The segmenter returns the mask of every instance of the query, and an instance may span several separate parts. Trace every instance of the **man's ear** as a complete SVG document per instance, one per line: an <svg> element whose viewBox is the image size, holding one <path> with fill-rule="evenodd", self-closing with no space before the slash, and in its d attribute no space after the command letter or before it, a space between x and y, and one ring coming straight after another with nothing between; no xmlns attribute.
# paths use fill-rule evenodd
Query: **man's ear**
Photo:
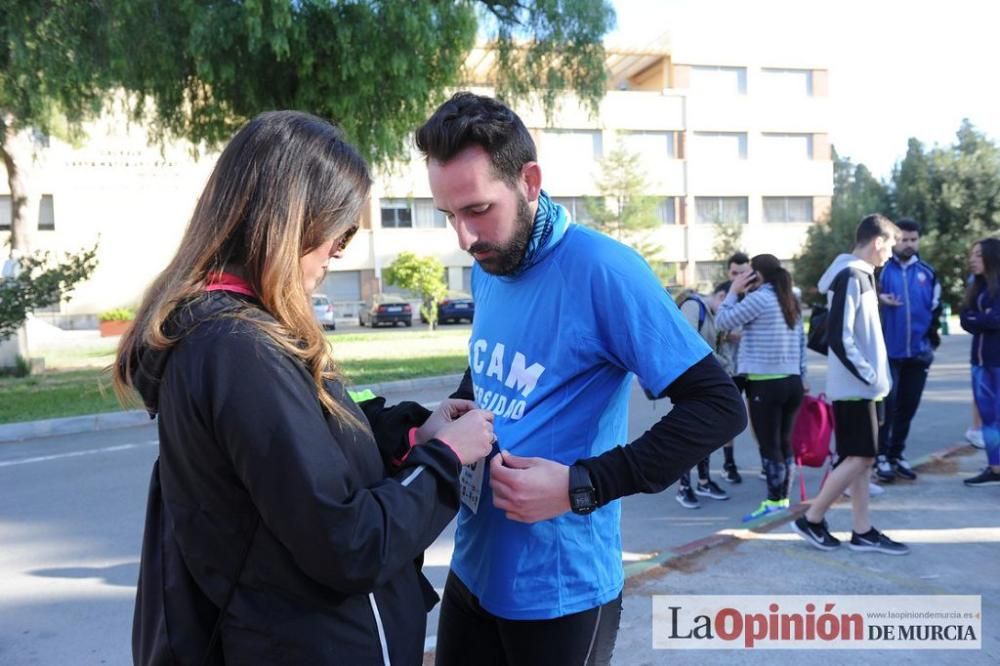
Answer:
<svg viewBox="0 0 1000 666"><path fill-rule="evenodd" d="M541 189L542 176L540 166L537 162L528 162L521 167L521 182L525 190L525 196L529 202L535 202L540 195Z"/></svg>

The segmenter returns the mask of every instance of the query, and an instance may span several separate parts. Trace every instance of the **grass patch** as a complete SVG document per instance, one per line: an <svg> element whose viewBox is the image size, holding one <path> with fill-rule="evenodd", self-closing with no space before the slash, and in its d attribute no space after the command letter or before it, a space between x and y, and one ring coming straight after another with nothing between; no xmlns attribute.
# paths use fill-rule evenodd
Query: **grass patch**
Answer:
<svg viewBox="0 0 1000 666"><path fill-rule="evenodd" d="M121 410L110 386L110 378L96 368L62 372L53 372L21 378L0 378L0 423L7 423Z"/></svg>
<svg viewBox="0 0 1000 666"><path fill-rule="evenodd" d="M114 411L121 409L111 388L110 377L97 368L66 371L51 371L44 374L22 378L0 378L0 424ZM360 385L420 377L462 373L468 364L464 350L459 353L424 355L408 358L341 358L339 362L341 370L350 384Z"/></svg>

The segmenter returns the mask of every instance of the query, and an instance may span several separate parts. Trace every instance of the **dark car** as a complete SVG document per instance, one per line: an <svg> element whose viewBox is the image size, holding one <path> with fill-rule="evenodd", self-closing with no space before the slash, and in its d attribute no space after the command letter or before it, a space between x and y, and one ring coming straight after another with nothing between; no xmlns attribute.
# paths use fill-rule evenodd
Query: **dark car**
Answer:
<svg viewBox="0 0 1000 666"><path fill-rule="evenodd" d="M384 324L393 325L401 323L407 327L412 326L412 309L410 304L403 299L397 296L382 294L376 294L367 300L359 313L359 325L377 327Z"/></svg>
<svg viewBox="0 0 1000 666"><path fill-rule="evenodd" d="M475 308L474 302L472 298L469 294L462 292L449 292L447 296L437 304L437 320L439 324L460 322L466 320L471 323L473 319ZM421 321L427 322L421 313Z"/></svg>

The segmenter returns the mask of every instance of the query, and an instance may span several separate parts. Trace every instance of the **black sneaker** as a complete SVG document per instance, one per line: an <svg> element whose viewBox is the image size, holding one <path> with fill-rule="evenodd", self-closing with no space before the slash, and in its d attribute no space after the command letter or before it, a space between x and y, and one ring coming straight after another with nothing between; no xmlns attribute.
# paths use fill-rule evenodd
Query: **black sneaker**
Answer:
<svg viewBox="0 0 1000 666"><path fill-rule="evenodd" d="M1000 485L1000 473L994 472L990 466L986 466L979 475L964 480L964 484L970 487L981 487L995 485Z"/></svg>
<svg viewBox="0 0 1000 666"><path fill-rule="evenodd" d="M852 537L848 545L851 550L860 551L877 552L892 555L907 555L910 551L909 547L904 544L895 541L872 527L867 533L860 535L852 531Z"/></svg>
<svg viewBox="0 0 1000 666"><path fill-rule="evenodd" d="M739 484L742 482L742 478L735 463L727 463L729 462L723 464L723 479L728 482L734 484Z"/></svg>
<svg viewBox="0 0 1000 666"><path fill-rule="evenodd" d="M700 504L691 487L681 487L678 491L675 498L678 503L685 508L690 509L696 509L700 508Z"/></svg>
<svg viewBox="0 0 1000 666"><path fill-rule="evenodd" d="M709 480L703 484L700 480L694 488L695 495L706 497L717 500L726 500L730 499L727 493L723 490L713 481Z"/></svg>
<svg viewBox="0 0 1000 666"><path fill-rule="evenodd" d="M916 480L917 476L908 462L908 461L901 457L900 458L891 460L890 462L893 470L896 475L904 479L912 481Z"/></svg>
<svg viewBox="0 0 1000 666"><path fill-rule="evenodd" d="M879 482L890 483L895 479L895 473L892 466L886 457L879 455L875 464L875 477Z"/></svg>
<svg viewBox="0 0 1000 666"><path fill-rule="evenodd" d="M818 549L826 551L834 550L840 546L840 541L831 534L828 529L826 519L822 520L821 523L815 524L808 521L804 515L794 521L791 525L792 529L809 543Z"/></svg>

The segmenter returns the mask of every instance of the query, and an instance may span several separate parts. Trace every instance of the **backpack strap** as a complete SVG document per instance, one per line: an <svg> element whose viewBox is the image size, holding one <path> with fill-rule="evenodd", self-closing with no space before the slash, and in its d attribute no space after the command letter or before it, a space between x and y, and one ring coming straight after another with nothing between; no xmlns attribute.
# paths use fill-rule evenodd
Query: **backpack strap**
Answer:
<svg viewBox="0 0 1000 666"><path fill-rule="evenodd" d="M702 299L693 295L690 295L681 302L681 306L687 302L692 301L698 303L699 309L697 330L700 334L707 318L707 306Z"/></svg>

